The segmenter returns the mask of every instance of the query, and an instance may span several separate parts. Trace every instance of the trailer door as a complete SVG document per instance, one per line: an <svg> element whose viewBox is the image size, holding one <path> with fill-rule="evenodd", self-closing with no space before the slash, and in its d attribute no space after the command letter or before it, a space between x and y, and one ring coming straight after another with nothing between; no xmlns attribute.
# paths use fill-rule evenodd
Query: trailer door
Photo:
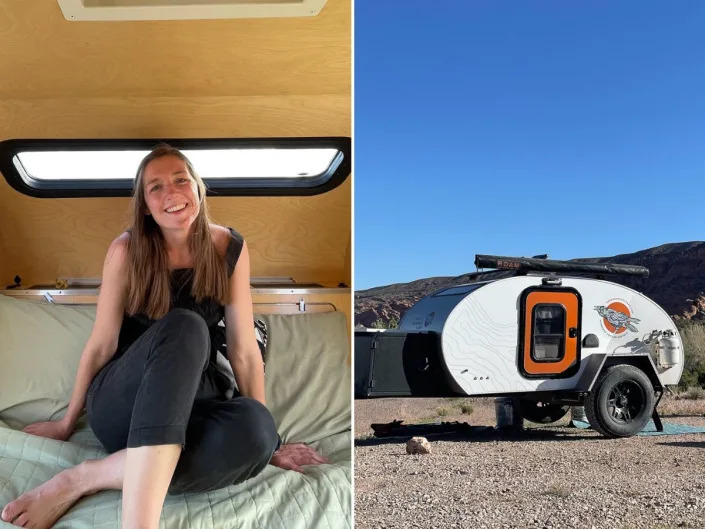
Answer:
<svg viewBox="0 0 705 529"><path fill-rule="evenodd" d="M531 378L559 378L571 376L577 372L580 360L581 320L581 298L576 290L567 288L531 287L522 293L520 305L519 369L523 376Z"/></svg>

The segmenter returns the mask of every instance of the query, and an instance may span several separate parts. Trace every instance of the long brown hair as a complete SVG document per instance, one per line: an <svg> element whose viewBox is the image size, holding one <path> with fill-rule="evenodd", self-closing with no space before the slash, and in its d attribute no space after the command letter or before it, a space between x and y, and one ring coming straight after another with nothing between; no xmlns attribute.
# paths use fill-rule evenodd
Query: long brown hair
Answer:
<svg viewBox="0 0 705 529"><path fill-rule="evenodd" d="M144 194L143 179L144 171L151 161L164 156L175 156L184 162L190 175L197 183L199 202L199 212L191 227L188 242L193 261L193 280L191 293L198 303L209 297L223 305L227 304L228 282L225 260L217 252L209 226L211 222L207 203L205 185L185 155L175 148L163 143L158 145L141 161L135 177L132 203L133 217L128 246L128 281L126 301L126 312L131 315L142 313L153 319L161 318L170 311L171 301L170 273L165 241L160 227L148 212Z"/></svg>

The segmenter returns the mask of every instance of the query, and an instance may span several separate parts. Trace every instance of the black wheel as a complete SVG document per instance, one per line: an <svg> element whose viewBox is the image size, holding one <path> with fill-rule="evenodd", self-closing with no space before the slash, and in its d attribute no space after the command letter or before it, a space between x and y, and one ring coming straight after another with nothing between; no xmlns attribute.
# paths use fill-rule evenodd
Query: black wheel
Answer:
<svg viewBox="0 0 705 529"><path fill-rule="evenodd" d="M633 366L623 364L610 367L600 375L593 389L588 396L585 403L585 412L592 427L599 432L608 437L627 437L635 435L645 427L652 415L655 403L655 396L653 386L647 375L641 370Z"/></svg>
<svg viewBox="0 0 705 529"><path fill-rule="evenodd" d="M519 409L519 413L522 418L535 423L546 424L555 422L561 419L568 413L570 406L547 402L539 401L535 401L524 399L518 399Z"/></svg>

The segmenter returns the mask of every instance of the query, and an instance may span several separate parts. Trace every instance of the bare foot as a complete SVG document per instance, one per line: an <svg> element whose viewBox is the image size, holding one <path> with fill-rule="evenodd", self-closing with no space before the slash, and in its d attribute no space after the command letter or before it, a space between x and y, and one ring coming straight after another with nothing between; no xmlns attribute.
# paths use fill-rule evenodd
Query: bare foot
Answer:
<svg viewBox="0 0 705 529"><path fill-rule="evenodd" d="M34 529L49 529L82 495L77 482L77 475L75 469L69 469L61 472L45 483L27 492L7 505L2 511L0 517L3 521L11 523L16 526L30 527Z"/></svg>

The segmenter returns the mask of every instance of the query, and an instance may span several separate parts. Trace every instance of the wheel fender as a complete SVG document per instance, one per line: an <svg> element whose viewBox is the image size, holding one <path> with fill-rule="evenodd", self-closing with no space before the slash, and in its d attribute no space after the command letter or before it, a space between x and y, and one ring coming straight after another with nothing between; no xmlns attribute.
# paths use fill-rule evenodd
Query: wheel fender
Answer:
<svg viewBox="0 0 705 529"><path fill-rule="evenodd" d="M641 370L647 375L653 386L655 391L659 391L663 390L663 385L659 379L657 370L650 355L646 354L640 354L636 355L629 355L607 356L600 372L614 365L623 364L631 365ZM597 379L597 375L593 380L593 384Z"/></svg>

